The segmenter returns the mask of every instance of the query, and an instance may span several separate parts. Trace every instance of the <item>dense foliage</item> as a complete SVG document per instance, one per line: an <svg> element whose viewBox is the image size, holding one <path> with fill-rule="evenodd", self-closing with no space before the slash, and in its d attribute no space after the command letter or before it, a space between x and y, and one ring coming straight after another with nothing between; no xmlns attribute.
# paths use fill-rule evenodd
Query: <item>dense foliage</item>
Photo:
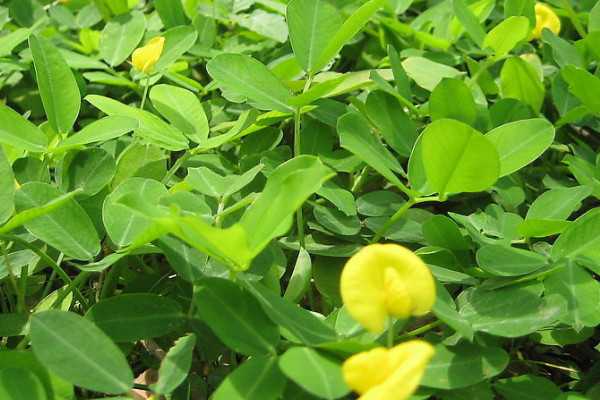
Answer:
<svg viewBox="0 0 600 400"><path fill-rule="evenodd" d="M0 400L62 400L111 398L289 400L357 398L350 388L372 399L572 400L600 398L600 210L600 159L597 154L600 128L600 4L593 0L445 0L60 0L10 0L0 8ZM348 289L339 285L347 260L359 252L348 264ZM373 247L378 242L404 246Z"/></svg>

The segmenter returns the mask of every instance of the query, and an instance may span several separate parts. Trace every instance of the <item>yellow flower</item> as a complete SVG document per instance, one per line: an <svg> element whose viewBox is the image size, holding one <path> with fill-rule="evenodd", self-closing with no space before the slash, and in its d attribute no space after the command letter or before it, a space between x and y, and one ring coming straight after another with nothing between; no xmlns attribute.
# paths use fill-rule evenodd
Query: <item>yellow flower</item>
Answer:
<svg viewBox="0 0 600 400"><path fill-rule="evenodd" d="M400 318L423 315L432 309L435 301L435 285L431 273L426 265L420 258L407 248L394 244L375 244L364 247L347 262L341 275L340 288L343 301L350 315L371 332L382 332L388 315Z"/></svg>
<svg viewBox="0 0 600 400"><path fill-rule="evenodd" d="M151 39L142 47L135 50L132 55L132 64L134 68L143 73L152 73L154 65L159 59L162 53L165 39L164 37L159 36Z"/></svg>
<svg viewBox="0 0 600 400"><path fill-rule="evenodd" d="M531 40L535 38L541 38L542 31L545 27L549 29L555 34L559 34L561 27L561 23L559 18L553 10L546 5L542 3L536 3L534 9L535 9L536 25L529 37L528 40Z"/></svg>
<svg viewBox="0 0 600 400"><path fill-rule="evenodd" d="M342 371L344 380L349 387L361 395L358 400L404 400L411 396L416 389L422 377L427 363L434 353L433 345L421 340L412 340L395 346L391 349L379 348L357 354L351 357L344 362Z"/></svg>

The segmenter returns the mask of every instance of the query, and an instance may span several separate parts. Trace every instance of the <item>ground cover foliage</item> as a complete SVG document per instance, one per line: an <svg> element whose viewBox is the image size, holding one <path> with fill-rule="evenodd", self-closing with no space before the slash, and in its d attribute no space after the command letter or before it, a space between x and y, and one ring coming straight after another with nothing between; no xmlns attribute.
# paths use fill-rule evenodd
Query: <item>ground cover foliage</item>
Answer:
<svg viewBox="0 0 600 400"><path fill-rule="evenodd" d="M352 355L380 346L390 346L420 337L435 349L412 399L553 400L600 399L599 331L600 317L600 212L600 161L597 155L600 107L600 6L593 0L549 0L541 7L532 1L286 0L73 0L66 2L14 0L0 4L0 247L0 399L164 398L171 399L357 399L343 379L342 363ZM399 243L419 255L435 279L436 300L429 314L390 320L383 332L369 332L351 316L340 295L340 275L350 256L372 243ZM364 373L367 382L381 366L374 362ZM418 371L404 370L407 380L418 381ZM374 399L395 398L385 393Z"/></svg>

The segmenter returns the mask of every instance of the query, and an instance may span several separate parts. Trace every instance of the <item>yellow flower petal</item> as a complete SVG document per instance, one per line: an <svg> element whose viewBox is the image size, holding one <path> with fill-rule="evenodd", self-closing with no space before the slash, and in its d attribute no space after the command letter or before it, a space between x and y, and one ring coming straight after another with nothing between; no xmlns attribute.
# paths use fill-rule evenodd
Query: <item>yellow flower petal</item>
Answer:
<svg viewBox="0 0 600 400"><path fill-rule="evenodd" d="M435 301L435 285L429 269L421 259L408 249L396 244L375 244L367 246L352 257L347 263L341 275L340 288L343 301L350 315L370 331L379 332L383 330L388 314L400 318L405 318L411 315L422 315L431 310Z"/></svg>
<svg viewBox="0 0 600 400"><path fill-rule="evenodd" d="M360 400L404 400L411 396L414 392L422 378L427 363L434 353L433 346L427 342L420 340L414 340L397 345L391 349L378 348L352 356L343 363L343 377L348 386L361 395Z"/></svg>
<svg viewBox="0 0 600 400"><path fill-rule="evenodd" d="M542 29L546 28L550 29L553 33L558 34L561 28L561 23L559 18L553 10L546 5L542 3L537 3L534 8L535 12L536 20L536 25L534 29L530 35L528 40L531 40L535 38L541 38Z"/></svg>
<svg viewBox="0 0 600 400"><path fill-rule="evenodd" d="M165 39L164 37L159 36L151 39L144 46L137 49L132 53L132 64L135 69L143 73L151 73L155 64L159 59L162 53Z"/></svg>

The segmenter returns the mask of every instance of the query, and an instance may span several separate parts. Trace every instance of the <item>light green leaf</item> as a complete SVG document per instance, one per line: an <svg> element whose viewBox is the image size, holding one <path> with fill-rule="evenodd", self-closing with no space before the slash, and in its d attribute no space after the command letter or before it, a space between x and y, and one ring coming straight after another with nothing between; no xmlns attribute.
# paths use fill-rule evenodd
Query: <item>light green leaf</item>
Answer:
<svg viewBox="0 0 600 400"><path fill-rule="evenodd" d="M242 94L252 101L258 108L265 109L274 110L282 112L289 112L293 109L286 103L292 94L289 88L272 72L263 64L252 57L240 54L222 54L213 58L207 65L207 69L212 78L223 86L237 93Z"/></svg>
<svg viewBox="0 0 600 400"><path fill-rule="evenodd" d="M70 198L64 202L61 206L39 216L39 208L37 212L37 218L26 221L25 226L30 233L69 256L81 260L89 260L100 251L100 240L92 222L80 205ZM47 184L39 182L29 182L20 187L15 193L14 197L16 210L20 213L46 205L53 200L57 200L64 194L59 190Z"/></svg>
<svg viewBox="0 0 600 400"><path fill-rule="evenodd" d="M198 32L197 30L190 26L176 26L160 35L165 38L163 52L154 67L157 72L168 67L175 62L193 46L196 41Z"/></svg>
<svg viewBox="0 0 600 400"><path fill-rule="evenodd" d="M553 246L551 256L553 260L558 260L561 258L567 258L599 266L600 254L600 208L594 208L575 220L559 237Z"/></svg>
<svg viewBox="0 0 600 400"><path fill-rule="evenodd" d="M319 397L331 400L336 399L347 394L350 390L346 385L342 377L342 373L341 362L331 356L323 354L314 349L306 347L294 347L287 350L279 359L279 366L285 375L305 390ZM298 366L303 366L303 368L298 368Z"/></svg>
<svg viewBox="0 0 600 400"><path fill-rule="evenodd" d="M135 118L117 115L103 117L94 121L73 135L60 142L58 146L51 149L53 154L71 149L78 146L96 142L101 142L116 138L139 127L139 122Z"/></svg>
<svg viewBox="0 0 600 400"><path fill-rule="evenodd" d="M44 151L47 145L47 138L37 127L11 108L0 102L0 120L2 120L2 124L0 124L0 142L25 150L35 152L40 152Z"/></svg>
<svg viewBox="0 0 600 400"><path fill-rule="evenodd" d="M401 165L376 137L372 134L370 125L366 119L360 115L355 113L348 113L338 119L337 125L337 129L342 147L346 148L376 170L389 181L397 186L402 187L404 186L395 173L404 173Z"/></svg>
<svg viewBox="0 0 600 400"><path fill-rule="evenodd" d="M168 120L185 135L191 140L197 143L201 143L208 138L209 129L207 117L196 95L185 89L169 85L161 84L153 86L150 92L150 98L154 107Z"/></svg>
<svg viewBox="0 0 600 400"><path fill-rule="evenodd" d="M388 0L371 0L364 4L347 19L339 29L337 29L327 46L318 56L317 60L309 71L309 74L314 74L318 72L326 66L331 61L347 42L355 36L371 18Z"/></svg>
<svg viewBox="0 0 600 400"><path fill-rule="evenodd" d="M429 106L429 110L432 121L444 118L454 119L465 123L473 127L477 119L477 111L475 101L469 87L463 81L453 78L443 78L430 95Z"/></svg>
<svg viewBox="0 0 600 400"><path fill-rule="evenodd" d="M428 182L430 186L441 194L456 192L475 192L482 191L492 186L499 177L500 164L498 154L492 143L483 135L469 126L461 122L448 119L443 119L432 122L422 133L422 157Z"/></svg>
<svg viewBox="0 0 600 400"><path fill-rule="evenodd" d="M524 275L538 270L548 265L546 258L540 254L527 250L500 245L489 245L483 247L477 251L476 257L478 265L484 270L498 276L513 276Z"/></svg>
<svg viewBox="0 0 600 400"><path fill-rule="evenodd" d="M287 232L291 227L293 214L304 202L311 195L318 190L325 181L331 178L334 174L330 169L323 165L319 159L313 156L301 155L286 162L277 167L268 178L264 189L253 203L246 211L239 222L246 230L250 243L250 247L256 255L274 238Z"/></svg>
<svg viewBox="0 0 600 400"><path fill-rule="evenodd" d="M55 45L49 40L41 36L33 35L28 38L36 73L36 78L42 101L48 120L55 131L62 134L70 131L78 115L81 104L81 96L73 73Z"/></svg>
<svg viewBox="0 0 600 400"><path fill-rule="evenodd" d="M593 190L592 186L578 186L570 188L553 189L543 193L534 200L527 212L526 219L563 220L567 219L584 199L591 195Z"/></svg>
<svg viewBox="0 0 600 400"><path fill-rule="evenodd" d="M277 400L285 388L286 382L285 377L280 370L276 358L256 356L246 360L243 364L237 367L232 373L227 376L214 393L212 397L215 400Z"/></svg>
<svg viewBox="0 0 600 400"><path fill-rule="evenodd" d="M146 19L143 13L139 11L133 11L131 12L118 15L107 22L102 31L99 44L99 51L100 57L106 61L112 67L121 64L127 59L136 48L142 39L146 28Z"/></svg>
<svg viewBox="0 0 600 400"><path fill-rule="evenodd" d="M429 91L433 91L443 78L456 78L463 74L463 73L456 69L446 65L432 61L426 58L414 56L416 57L407 57L401 64L405 70L407 75L414 80L416 84Z"/></svg>
<svg viewBox="0 0 600 400"><path fill-rule="evenodd" d="M545 119L531 119L527 120L521 120L505 124L494 129L484 136L495 146L500 158L500 176L505 176L522 168L538 158L553 142L555 133L553 125Z"/></svg>
<svg viewBox="0 0 600 400"><path fill-rule="evenodd" d="M135 131L142 137L153 144L168 150L175 151L186 149L188 148L188 141L180 131L165 122L150 112L126 105L116 100L107 97L96 95L88 95L85 99L100 110L109 115L115 115L126 116L134 118L139 122L139 127Z"/></svg>
<svg viewBox="0 0 600 400"><path fill-rule="evenodd" d="M102 331L93 324L75 313L53 310L48 310L32 315L30 325L30 337L35 354L40 361L48 370L71 383L86 389L112 394L121 394L129 391L133 384L133 374L123 353Z"/></svg>
<svg viewBox="0 0 600 400"><path fill-rule="evenodd" d="M513 56L506 60L502 68L500 76L501 80L502 93L504 98L512 98L520 100L529 105L536 112L540 111L544 98L545 90L535 69L525 60L517 56Z"/></svg>
<svg viewBox="0 0 600 400"><path fill-rule="evenodd" d="M188 375L193 356L193 352L196 342L196 335L193 333L179 339L169 351L162 362L158 373L160 378L157 383L150 386L153 391L159 394L168 394L174 391L185 379Z"/></svg>
<svg viewBox="0 0 600 400"><path fill-rule="evenodd" d="M319 56L323 53L327 46L332 32L337 32L342 25L341 17L336 9L324 0L293 0L288 4L286 13L289 30L290 41L296 58L304 71L309 73L314 72L314 67Z"/></svg>
<svg viewBox="0 0 600 400"><path fill-rule="evenodd" d="M529 21L526 17L518 16L512 16L503 21L486 34L481 47L485 50L487 47L491 47L494 51L494 55L493 59L499 59L515 48L516 45L527 38L529 29Z"/></svg>
<svg viewBox="0 0 600 400"><path fill-rule="evenodd" d="M11 164L9 162L2 147L0 145L0 224L4 223L13 214L14 208L14 203L13 196L15 189L15 180Z"/></svg>
<svg viewBox="0 0 600 400"><path fill-rule="evenodd" d="M286 300L296 303L301 299L310 287L312 276L312 264L310 255L304 248L300 248L292 274L283 297Z"/></svg>

